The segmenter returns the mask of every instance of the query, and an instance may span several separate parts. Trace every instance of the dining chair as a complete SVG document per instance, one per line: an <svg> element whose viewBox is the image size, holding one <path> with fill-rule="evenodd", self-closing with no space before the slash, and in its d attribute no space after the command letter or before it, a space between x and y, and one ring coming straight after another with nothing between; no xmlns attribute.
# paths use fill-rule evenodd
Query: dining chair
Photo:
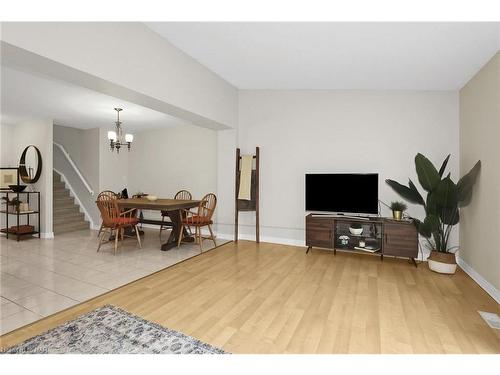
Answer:
<svg viewBox="0 0 500 375"><path fill-rule="evenodd" d="M217 203L217 198L215 194L211 193L205 195L199 204L196 212L188 210L182 210L184 215L181 219L181 226L178 241L178 248L182 241L185 227L195 227L195 238L198 243L200 248L200 252L202 252L202 241L205 239L211 239L214 243L215 246L217 246L211 226L213 223L212 219ZM203 237L200 230L204 227L208 227L210 233L210 237Z"/></svg>
<svg viewBox="0 0 500 375"><path fill-rule="evenodd" d="M120 197L115 192L108 190L104 190L106 191L103 191L99 194L97 199L99 200L99 197L104 197L104 196L108 197L112 199L117 199ZM103 229L103 224L102 222L98 233L98 238L100 237L102 229Z"/></svg>
<svg viewBox="0 0 500 375"><path fill-rule="evenodd" d="M174 199L183 200L192 200L192 196L190 192L186 190L180 190L175 194ZM161 211L162 220L160 226L160 231L159 235L161 239L161 236L162 230L167 226L163 223L165 223L165 218L169 216L168 215L167 211ZM181 216L183 214L182 210L181 212Z"/></svg>
<svg viewBox="0 0 500 375"><path fill-rule="evenodd" d="M110 235L114 232L115 239L114 250L113 254L116 254L119 237L123 242L124 238L124 228L130 227L134 228L136 235L139 248L142 248L139 232L137 226L138 222L138 218L136 217L137 211L136 209L130 209L122 212L118 204L118 199L116 193L115 195L109 194L109 191L104 191L98 195L96 203L101 214L102 221L101 230L102 234L99 238L99 245L97 251L98 253L108 230Z"/></svg>

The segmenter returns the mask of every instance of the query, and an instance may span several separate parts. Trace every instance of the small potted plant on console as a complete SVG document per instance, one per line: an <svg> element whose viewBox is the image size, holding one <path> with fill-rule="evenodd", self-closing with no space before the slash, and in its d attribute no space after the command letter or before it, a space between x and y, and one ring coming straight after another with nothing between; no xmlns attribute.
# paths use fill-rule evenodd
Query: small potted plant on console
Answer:
<svg viewBox="0 0 500 375"><path fill-rule="evenodd" d="M363 232L363 228L361 224L359 223L353 223L349 225L349 230L352 235L361 235Z"/></svg>
<svg viewBox="0 0 500 375"><path fill-rule="evenodd" d="M428 247L431 251L428 261L429 268L433 271L445 274L454 274L457 266L455 254L457 247L449 246L449 239L453 228L460 220L460 208L469 204L472 197L473 188L481 167L481 161L477 162L471 170L456 183L452 181L450 173L444 174L450 155L444 160L438 172L433 163L420 153L415 156L416 171L420 184L427 194L424 198L410 179L407 187L393 180L385 180L397 193L409 202L422 205L425 211L425 217L423 221L413 218L415 224L420 235L425 238Z"/></svg>
<svg viewBox="0 0 500 375"><path fill-rule="evenodd" d="M393 201L395 202L391 202L391 206L390 207L392 211L393 215L393 218L396 220L401 220L402 218L403 213L405 210L406 212L407 206L404 202L398 201Z"/></svg>

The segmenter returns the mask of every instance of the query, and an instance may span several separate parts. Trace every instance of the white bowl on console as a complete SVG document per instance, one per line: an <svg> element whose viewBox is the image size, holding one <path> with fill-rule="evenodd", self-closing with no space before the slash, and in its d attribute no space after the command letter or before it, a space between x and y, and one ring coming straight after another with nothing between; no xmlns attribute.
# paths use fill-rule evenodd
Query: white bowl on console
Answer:
<svg viewBox="0 0 500 375"><path fill-rule="evenodd" d="M361 235L363 232L363 228L355 228L349 227L349 230L352 235Z"/></svg>
<svg viewBox="0 0 500 375"><path fill-rule="evenodd" d="M151 201L155 201L159 198L157 196L153 195L147 195L146 198L147 200Z"/></svg>

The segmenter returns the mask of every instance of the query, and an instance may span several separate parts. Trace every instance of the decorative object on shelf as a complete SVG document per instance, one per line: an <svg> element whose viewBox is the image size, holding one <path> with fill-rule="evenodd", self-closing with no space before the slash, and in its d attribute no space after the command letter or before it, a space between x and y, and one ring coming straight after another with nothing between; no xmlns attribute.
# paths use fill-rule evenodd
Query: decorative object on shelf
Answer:
<svg viewBox="0 0 500 375"><path fill-rule="evenodd" d="M5 201L7 208L6 210L7 212L16 213L20 211L20 206L22 202L16 197L9 200L8 196L0 198L4 201Z"/></svg>
<svg viewBox="0 0 500 375"><path fill-rule="evenodd" d="M146 195L145 198L150 201L155 201L159 198L157 196L153 195Z"/></svg>
<svg viewBox="0 0 500 375"><path fill-rule="evenodd" d="M363 232L363 228L361 224L359 223L351 223L349 227L349 232L353 235L361 235Z"/></svg>
<svg viewBox="0 0 500 375"><path fill-rule="evenodd" d="M367 245L366 244L364 240L360 240L358 244L359 247L363 248Z"/></svg>
<svg viewBox="0 0 500 375"><path fill-rule="evenodd" d="M20 192L24 191L27 186L28 185L9 185L11 191L12 190L14 192Z"/></svg>
<svg viewBox="0 0 500 375"><path fill-rule="evenodd" d="M5 227L0 230L0 232L6 234L7 238L14 234L18 242L23 236L37 235L40 239L40 221L41 217L40 212L40 192L32 192L28 191L20 192L0 191L2 205L0 212L5 215L2 221L5 223ZM37 230L33 224L36 224ZM15 225L11 225L14 221Z"/></svg>
<svg viewBox="0 0 500 375"><path fill-rule="evenodd" d="M134 138L133 134L127 133L123 138L123 131L121 126L122 122L120 120L120 114L121 108L113 108L117 113L117 120L115 123L116 127L116 131L108 131L108 139L110 142L110 148L112 152L116 149L117 153L119 153L121 147L126 146L129 152L131 148L131 144Z"/></svg>
<svg viewBox="0 0 500 375"><path fill-rule="evenodd" d="M407 206L404 202L398 201L393 201L395 202L391 202L391 206L390 207L392 211L393 215L393 218L396 220L401 220L402 218L403 213L405 210L406 212Z"/></svg>
<svg viewBox="0 0 500 375"><path fill-rule="evenodd" d="M420 235L427 240L426 246L432 251L428 261L429 269L441 273L453 274L456 270L455 252L459 247L449 247L449 239L452 229L459 221L459 210L470 203L472 196L473 188L481 167L481 161L477 162L471 170L461 178L456 184L451 180L450 173L443 178L450 155L446 157L438 172L433 163L420 153L415 156L415 165L419 181L422 187L428 193L425 200L410 179L408 187L390 179L385 181L401 196L409 202L422 205L425 210L426 216L423 221L413 219Z"/></svg>
<svg viewBox="0 0 500 375"><path fill-rule="evenodd" d="M341 245L343 246L347 246L349 243L349 238L350 240L349 236L345 235L341 235L340 237L339 235L339 240Z"/></svg>
<svg viewBox="0 0 500 375"><path fill-rule="evenodd" d="M29 145L24 149L20 160L19 169L19 173L21 178L23 182L31 184L36 183L39 179L41 175L42 169L42 159L41 154L38 148L33 145Z"/></svg>
<svg viewBox="0 0 500 375"><path fill-rule="evenodd" d="M11 190L10 185L19 185L19 168L17 167L4 167L0 168L0 190Z"/></svg>

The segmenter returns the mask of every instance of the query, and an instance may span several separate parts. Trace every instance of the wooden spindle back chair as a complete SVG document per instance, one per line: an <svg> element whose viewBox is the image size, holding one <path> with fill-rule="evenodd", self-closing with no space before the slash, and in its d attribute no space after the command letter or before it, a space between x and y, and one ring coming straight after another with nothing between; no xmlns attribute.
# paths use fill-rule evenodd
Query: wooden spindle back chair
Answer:
<svg viewBox="0 0 500 375"><path fill-rule="evenodd" d="M138 244L140 248L142 247L137 226L138 220L136 216L137 212L137 209L132 209L122 212L118 204L118 195L110 191L104 191L98 195L96 203L101 214L102 222L100 232L99 230L99 235L103 234L99 239L99 245L97 251L99 251L108 230L110 235L115 231L115 239L114 254L116 254L119 236L122 240L124 239L123 232L125 227L131 227L135 229Z"/></svg>
<svg viewBox="0 0 500 375"><path fill-rule="evenodd" d="M202 243L203 239L211 239L217 247L211 226L213 222L212 218L217 204L217 198L215 194L209 193L204 196L199 204L196 212L187 210L183 210L185 214L181 219L182 224L178 241L178 247L179 247L183 237L183 231L185 227L195 227L195 237L200 247L200 252L202 252ZM210 237L203 237L201 233L201 228L207 226L210 233Z"/></svg>

